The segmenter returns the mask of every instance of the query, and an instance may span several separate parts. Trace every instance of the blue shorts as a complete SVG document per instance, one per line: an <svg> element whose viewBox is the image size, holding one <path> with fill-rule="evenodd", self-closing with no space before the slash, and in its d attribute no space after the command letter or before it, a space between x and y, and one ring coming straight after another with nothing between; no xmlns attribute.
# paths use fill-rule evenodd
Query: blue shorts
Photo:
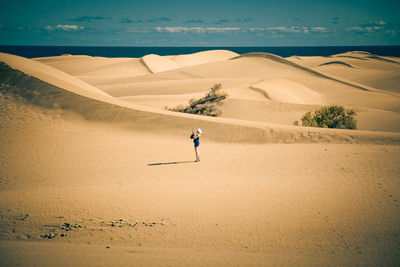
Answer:
<svg viewBox="0 0 400 267"><path fill-rule="evenodd" d="M198 139L197 138L194 142L194 147L199 147L200 143Z"/></svg>

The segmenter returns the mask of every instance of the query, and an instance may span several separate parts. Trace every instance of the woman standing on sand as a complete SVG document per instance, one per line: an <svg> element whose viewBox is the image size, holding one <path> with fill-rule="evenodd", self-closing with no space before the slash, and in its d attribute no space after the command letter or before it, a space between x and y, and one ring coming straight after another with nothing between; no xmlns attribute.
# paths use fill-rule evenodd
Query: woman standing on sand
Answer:
<svg viewBox="0 0 400 267"><path fill-rule="evenodd" d="M200 162L199 148L200 142L199 140L202 133L202 131L199 127L196 132L195 134L193 130L192 132L191 139L193 139L194 145L194 147L196 158L195 162Z"/></svg>

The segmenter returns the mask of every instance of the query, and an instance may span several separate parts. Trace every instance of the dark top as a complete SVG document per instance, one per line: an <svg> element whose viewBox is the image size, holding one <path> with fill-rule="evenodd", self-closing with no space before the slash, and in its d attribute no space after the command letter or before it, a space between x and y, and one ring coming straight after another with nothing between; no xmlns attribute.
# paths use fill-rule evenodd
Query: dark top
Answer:
<svg viewBox="0 0 400 267"><path fill-rule="evenodd" d="M199 137L193 139L194 145L196 147L198 147L200 143L199 141Z"/></svg>

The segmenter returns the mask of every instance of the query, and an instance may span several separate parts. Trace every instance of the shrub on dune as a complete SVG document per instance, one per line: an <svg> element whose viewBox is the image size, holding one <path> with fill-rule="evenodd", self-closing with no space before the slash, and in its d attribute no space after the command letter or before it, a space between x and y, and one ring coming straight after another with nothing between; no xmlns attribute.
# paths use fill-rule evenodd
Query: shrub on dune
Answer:
<svg viewBox="0 0 400 267"><path fill-rule="evenodd" d="M343 106L333 105L331 106L325 106L315 111L311 111L304 114L302 118L301 117L302 126L315 127L327 128L348 129L356 129L356 124L357 122L355 118L356 114L355 110L346 110ZM294 121L294 125L299 125L298 121Z"/></svg>
<svg viewBox="0 0 400 267"><path fill-rule="evenodd" d="M228 94L222 90L222 84L214 84L211 88L206 94L205 96L199 99L189 99L189 105L185 106L179 105L173 108L166 107L164 108L171 111L180 112L194 114L210 116L218 116L222 114L220 108L222 105L224 100L227 98Z"/></svg>

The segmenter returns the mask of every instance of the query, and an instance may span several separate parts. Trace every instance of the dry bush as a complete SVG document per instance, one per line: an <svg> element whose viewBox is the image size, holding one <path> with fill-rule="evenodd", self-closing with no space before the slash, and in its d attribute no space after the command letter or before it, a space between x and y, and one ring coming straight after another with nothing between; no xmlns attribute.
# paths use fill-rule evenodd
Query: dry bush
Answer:
<svg viewBox="0 0 400 267"><path fill-rule="evenodd" d="M214 84L211 88L206 94L205 96L199 99L189 99L189 105L185 106L179 105L173 108L166 107L164 108L171 111L180 112L194 114L209 116L218 116L222 114L220 107L223 103L223 102L228 96L227 92L222 91L222 84Z"/></svg>
<svg viewBox="0 0 400 267"><path fill-rule="evenodd" d="M301 118L302 126L317 127L326 128L349 129L355 129L357 128L356 124L357 122L355 118L356 114L355 110L346 110L343 106L333 105L331 106L325 106L313 112L312 111L308 112ZM293 124L297 126L299 124L297 120Z"/></svg>

